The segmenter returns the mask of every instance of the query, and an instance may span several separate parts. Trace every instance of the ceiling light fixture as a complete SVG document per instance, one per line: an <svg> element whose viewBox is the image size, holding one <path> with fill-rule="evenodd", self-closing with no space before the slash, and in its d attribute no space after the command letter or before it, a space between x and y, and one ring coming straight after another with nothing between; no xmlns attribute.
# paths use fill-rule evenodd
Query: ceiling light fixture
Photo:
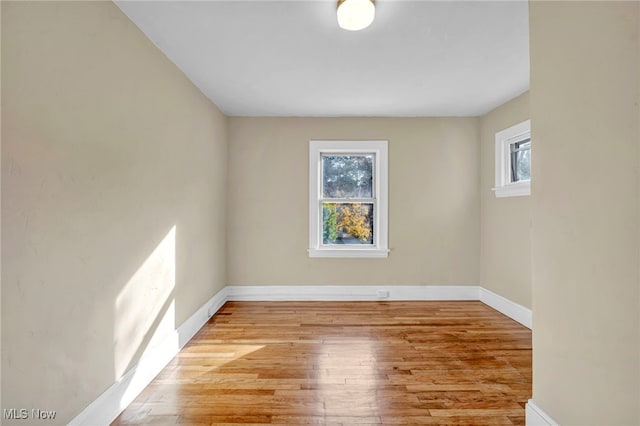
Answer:
<svg viewBox="0 0 640 426"><path fill-rule="evenodd" d="M374 0L338 0L337 7L337 16L338 24L341 28L352 31L356 31L361 30L367 27L373 22L375 15L375 11Z"/></svg>

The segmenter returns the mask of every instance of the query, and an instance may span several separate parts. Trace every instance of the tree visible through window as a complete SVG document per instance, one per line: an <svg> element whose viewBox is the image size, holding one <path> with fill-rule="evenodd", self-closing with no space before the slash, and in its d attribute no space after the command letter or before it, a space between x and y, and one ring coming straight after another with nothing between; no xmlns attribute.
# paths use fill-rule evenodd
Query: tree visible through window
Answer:
<svg viewBox="0 0 640 426"><path fill-rule="evenodd" d="M323 244L373 244L374 189L373 185L374 155L340 155L331 154L322 156L322 174Z"/></svg>
<svg viewBox="0 0 640 426"><path fill-rule="evenodd" d="M309 195L310 199L309 256L314 257L388 257L387 234L388 221L387 190L387 141L310 141L309 159L310 183Z"/></svg>

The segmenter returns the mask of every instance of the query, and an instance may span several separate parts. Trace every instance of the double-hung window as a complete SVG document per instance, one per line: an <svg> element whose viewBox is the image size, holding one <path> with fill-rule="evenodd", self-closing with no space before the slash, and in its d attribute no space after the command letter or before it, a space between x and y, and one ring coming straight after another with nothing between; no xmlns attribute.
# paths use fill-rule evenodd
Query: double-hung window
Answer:
<svg viewBox="0 0 640 426"><path fill-rule="evenodd" d="M387 141L310 141L309 215L309 257L388 257L387 237L388 215L387 196Z"/></svg>
<svg viewBox="0 0 640 426"><path fill-rule="evenodd" d="M499 132L495 136L495 185L494 189L496 197L505 197L530 195L531 169L531 140L530 119Z"/></svg>

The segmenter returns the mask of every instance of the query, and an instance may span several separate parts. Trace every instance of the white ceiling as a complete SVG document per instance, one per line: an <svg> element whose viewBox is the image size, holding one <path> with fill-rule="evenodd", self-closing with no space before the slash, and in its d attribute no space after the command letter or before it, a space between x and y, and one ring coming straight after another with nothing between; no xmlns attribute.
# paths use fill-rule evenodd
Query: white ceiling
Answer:
<svg viewBox="0 0 640 426"><path fill-rule="evenodd" d="M529 86L528 6L526 1L449 1L445 2L382 0L376 1L376 17L370 28L357 32L342 31L337 25L335 1L157 1L153 2L117 1L119 7L225 114L236 116L473 116L482 114L527 90Z"/></svg>

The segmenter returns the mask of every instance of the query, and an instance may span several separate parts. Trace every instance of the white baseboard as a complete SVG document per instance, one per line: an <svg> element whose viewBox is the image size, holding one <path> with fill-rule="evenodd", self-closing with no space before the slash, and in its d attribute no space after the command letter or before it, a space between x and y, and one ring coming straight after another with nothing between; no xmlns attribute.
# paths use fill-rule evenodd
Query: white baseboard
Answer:
<svg viewBox="0 0 640 426"><path fill-rule="evenodd" d="M332 286L227 286L227 296L229 301L369 301L436 300L479 300L479 286L429 286L425 285L385 286Z"/></svg>
<svg viewBox="0 0 640 426"><path fill-rule="evenodd" d="M554 420L543 410L531 399L529 399L526 405L525 413L526 415L526 426L559 426L559 424Z"/></svg>
<svg viewBox="0 0 640 426"><path fill-rule="evenodd" d="M169 336L156 346L144 354L133 368L126 373L72 420L68 425L108 425L124 410L161 371L208 320L226 301L226 288L219 292L200 308Z"/></svg>
<svg viewBox="0 0 640 426"><path fill-rule="evenodd" d="M179 342L179 349L185 346L204 325L227 301L227 288L225 287L217 293L178 328Z"/></svg>
<svg viewBox="0 0 640 426"><path fill-rule="evenodd" d="M227 286L227 296L229 301L376 301L387 300L391 301L412 300L478 300L525 326L530 329L532 328L532 314L531 310L486 289L480 286L442 286L408 285L406 286Z"/></svg>
<svg viewBox="0 0 640 426"><path fill-rule="evenodd" d="M160 344L145 353L134 367L125 374L72 420L68 425L95 425L110 424L142 391L160 372L213 315L228 301L407 301L452 300L461 301L468 300L481 301L531 329L531 311L505 298L478 286L445 286L407 285L405 286L226 286L215 295ZM529 425L529 411L534 410L531 399L527 407L527 425ZM534 425L556 425L556 423L530 423Z"/></svg>
<svg viewBox="0 0 640 426"><path fill-rule="evenodd" d="M482 287L479 287L479 300L489 306L518 322L528 328L532 330L532 311L508 299Z"/></svg>

